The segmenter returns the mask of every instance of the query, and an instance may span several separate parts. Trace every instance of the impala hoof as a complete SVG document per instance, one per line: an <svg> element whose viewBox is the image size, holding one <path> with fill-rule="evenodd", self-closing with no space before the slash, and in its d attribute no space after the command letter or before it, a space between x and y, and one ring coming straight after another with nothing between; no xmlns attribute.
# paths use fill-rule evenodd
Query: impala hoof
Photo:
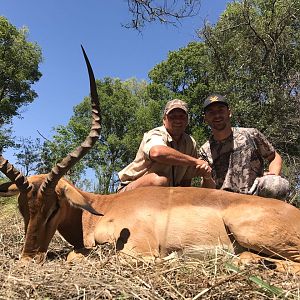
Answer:
<svg viewBox="0 0 300 300"><path fill-rule="evenodd" d="M46 258L46 253L42 252L37 254L32 257L33 256L23 256L20 258L19 265L23 267L24 267L31 263L43 264L45 262Z"/></svg>
<svg viewBox="0 0 300 300"><path fill-rule="evenodd" d="M67 256L67 262L71 263L72 262L79 262L83 261L86 256L88 256L91 251L91 249L90 249L82 248L84 249L79 249L71 251Z"/></svg>

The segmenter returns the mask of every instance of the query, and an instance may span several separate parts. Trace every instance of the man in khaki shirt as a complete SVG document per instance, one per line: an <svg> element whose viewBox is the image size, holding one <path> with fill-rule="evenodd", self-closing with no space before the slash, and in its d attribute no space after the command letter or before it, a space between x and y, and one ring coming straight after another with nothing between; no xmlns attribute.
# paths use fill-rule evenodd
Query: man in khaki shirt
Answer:
<svg viewBox="0 0 300 300"><path fill-rule="evenodd" d="M197 158L197 146L195 140L189 135L185 131L188 124L188 110L187 105L183 100L175 99L168 102L164 110L163 122L163 126L155 128L144 134L144 136L137 153L134 161L118 173L121 182L118 189L118 193L144 186L190 186L192 178L198 176L203 176L203 187L215 188L215 184L211 176L211 169L207 162Z"/></svg>

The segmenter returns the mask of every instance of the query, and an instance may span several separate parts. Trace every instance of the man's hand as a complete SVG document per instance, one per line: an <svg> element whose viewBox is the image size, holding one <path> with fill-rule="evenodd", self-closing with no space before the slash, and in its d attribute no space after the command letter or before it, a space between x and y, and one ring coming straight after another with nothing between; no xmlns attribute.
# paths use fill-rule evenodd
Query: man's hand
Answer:
<svg viewBox="0 0 300 300"><path fill-rule="evenodd" d="M206 178L206 179L211 178L211 174L212 170L208 163L206 161L198 159L197 161L196 170L196 175L199 176Z"/></svg>
<svg viewBox="0 0 300 300"><path fill-rule="evenodd" d="M198 159L197 162L196 168L196 172L197 176L199 176L203 177L202 187L205 188L216 188L216 185L214 180L212 177L212 169L206 161Z"/></svg>

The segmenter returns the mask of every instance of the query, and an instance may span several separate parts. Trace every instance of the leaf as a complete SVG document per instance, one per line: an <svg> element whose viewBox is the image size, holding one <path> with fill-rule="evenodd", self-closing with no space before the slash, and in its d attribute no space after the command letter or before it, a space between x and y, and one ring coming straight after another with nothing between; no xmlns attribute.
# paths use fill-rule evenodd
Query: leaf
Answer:
<svg viewBox="0 0 300 300"><path fill-rule="evenodd" d="M260 287L270 292L274 295L279 296L283 294L284 293L283 289L273 286L263 280L260 277L252 275L248 277L248 279L256 284ZM227 262L224 264L226 268L227 269L236 273L241 273L241 270L236 266Z"/></svg>
<svg viewBox="0 0 300 300"><path fill-rule="evenodd" d="M250 275L249 280L255 283L266 290L277 296L279 296L283 294L284 293L283 289L279 288L275 286L273 286L264 281L260 278L256 276L251 276Z"/></svg>

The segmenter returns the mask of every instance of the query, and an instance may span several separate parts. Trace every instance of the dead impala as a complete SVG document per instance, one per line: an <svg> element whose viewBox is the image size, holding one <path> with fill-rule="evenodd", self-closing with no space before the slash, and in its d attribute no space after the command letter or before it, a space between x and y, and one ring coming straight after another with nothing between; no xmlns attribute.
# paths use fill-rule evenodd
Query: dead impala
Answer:
<svg viewBox="0 0 300 300"><path fill-rule="evenodd" d="M11 181L0 185L0 195L5 197L19 194L18 199L19 208L25 223L25 242L21 256L23 260L43 261L50 242L56 230L73 246L75 251L92 247L97 244L116 243L116 249L135 257L152 258L164 257L173 251L181 250L188 251L214 249L217 245L229 249L235 253L256 260L261 259L261 255L267 257L273 257L278 268L283 268L280 260L291 260L290 264L295 272L300 271L300 211L295 207L279 200L262 198L255 196L237 194L219 190L180 187L172 188L155 187L141 188L118 194L102 195L81 191L62 177L67 171L86 154L98 139L101 126L99 102L92 68L84 51L86 62L89 74L92 105L92 125L90 133L82 144L53 168L49 174L32 176L26 178L0 155L0 169Z"/></svg>

